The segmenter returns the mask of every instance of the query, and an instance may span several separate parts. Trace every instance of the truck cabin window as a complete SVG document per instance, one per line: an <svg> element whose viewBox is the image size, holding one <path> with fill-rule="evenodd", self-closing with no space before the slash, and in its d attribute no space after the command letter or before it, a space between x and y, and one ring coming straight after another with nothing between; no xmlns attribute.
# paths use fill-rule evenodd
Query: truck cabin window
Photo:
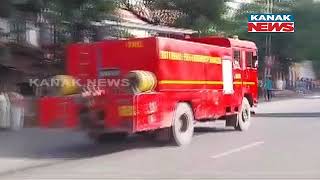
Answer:
<svg viewBox="0 0 320 180"><path fill-rule="evenodd" d="M254 68L258 68L258 57L259 56L255 55L253 57L253 62Z"/></svg>
<svg viewBox="0 0 320 180"><path fill-rule="evenodd" d="M253 56L253 52L246 52L246 66L249 68L254 68Z"/></svg>
<svg viewBox="0 0 320 180"><path fill-rule="evenodd" d="M234 50L233 53L233 60L234 58L233 64L234 68L240 68L240 51L238 50Z"/></svg>
<svg viewBox="0 0 320 180"><path fill-rule="evenodd" d="M258 62L257 55L255 53L251 52L246 52L246 66L249 68L257 68L258 64Z"/></svg>

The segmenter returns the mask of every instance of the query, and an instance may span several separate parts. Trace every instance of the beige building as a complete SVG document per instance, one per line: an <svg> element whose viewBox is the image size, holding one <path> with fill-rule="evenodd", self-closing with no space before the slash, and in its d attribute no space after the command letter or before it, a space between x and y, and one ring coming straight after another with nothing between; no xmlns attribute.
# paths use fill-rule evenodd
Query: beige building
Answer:
<svg viewBox="0 0 320 180"><path fill-rule="evenodd" d="M316 79L315 73L313 68L312 61L310 61L306 60L299 63L295 63L290 66L289 69L289 76L288 78L291 86L295 86L295 81L298 79L305 78L312 79Z"/></svg>

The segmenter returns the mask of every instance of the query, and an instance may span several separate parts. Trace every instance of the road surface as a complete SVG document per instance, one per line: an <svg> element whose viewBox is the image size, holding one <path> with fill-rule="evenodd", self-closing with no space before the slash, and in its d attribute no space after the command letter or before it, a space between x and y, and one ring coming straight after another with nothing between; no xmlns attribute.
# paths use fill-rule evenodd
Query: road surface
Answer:
<svg viewBox="0 0 320 180"><path fill-rule="evenodd" d="M219 122L197 125L196 132L192 144L185 147L165 146L150 142L139 137L134 137L122 142L99 145L93 143L82 133L63 130L50 130L28 129L18 132L0 132L0 179L313 179L320 179L320 96L308 97L261 103L249 132L240 132L223 128L223 123Z"/></svg>

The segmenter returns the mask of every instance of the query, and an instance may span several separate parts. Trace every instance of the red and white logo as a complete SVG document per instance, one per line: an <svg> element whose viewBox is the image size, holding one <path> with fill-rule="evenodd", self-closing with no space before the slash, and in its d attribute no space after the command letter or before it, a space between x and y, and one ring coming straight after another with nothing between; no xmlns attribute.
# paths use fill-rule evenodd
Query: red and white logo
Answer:
<svg viewBox="0 0 320 180"><path fill-rule="evenodd" d="M248 17L248 32L294 32L295 29L294 24L294 16L289 14L250 14Z"/></svg>

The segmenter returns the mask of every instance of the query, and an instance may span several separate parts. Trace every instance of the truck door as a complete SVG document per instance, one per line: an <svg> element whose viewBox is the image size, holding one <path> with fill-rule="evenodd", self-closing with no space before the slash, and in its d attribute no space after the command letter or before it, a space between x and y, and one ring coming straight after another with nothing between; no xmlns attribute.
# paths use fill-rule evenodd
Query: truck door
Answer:
<svg viewBox="0 0 320 180"><path fill-rule="evenodd" d="M257 54L256 50L255 50L250 49L245 51L245 59L244 82L244 87L245 87L247 92L251 93L254 96L252 97L256 97L258 92L257 89Z"/></svg>
<svg viewBox="0 0 320 180"><path fill-rule="evenodd" d="M242 77L243 75L242 66L243 68L242 64L241 51L242 50L234 48L236 49L233 49L233 75L234 93L234 101L233 99L234 105L240 104L238 103L243 100L241 98L242 96L242 82L243 84Z"/></svg>
<svg viewBox="0 0 320 180"><path fill-rule="evenodd" d="M243 89L244 93L249 92L250 90L250 68L249 64L251 64L247 61L249 60L249 55L251 54L252 56L252 52L248 51L250 50L245 49L244 48L241 52L242 67L243 71L242 76L243 85Z"/></svg>

